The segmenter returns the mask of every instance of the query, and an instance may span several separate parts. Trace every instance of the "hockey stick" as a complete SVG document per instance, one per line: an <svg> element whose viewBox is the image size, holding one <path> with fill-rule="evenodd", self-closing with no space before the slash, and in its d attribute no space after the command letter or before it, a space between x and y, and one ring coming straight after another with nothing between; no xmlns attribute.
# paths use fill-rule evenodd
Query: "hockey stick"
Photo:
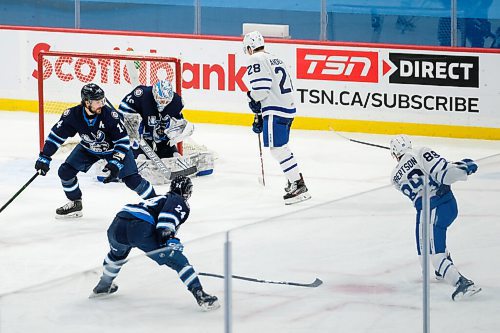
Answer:
<svg viewBox="0 0 500 333"><path fill-rule="evenodd" d="M264 168L263 160L262 145L261 140L261 136L259 132L258 136L259 150L260 157L261 171L261 177L259 177L259 183L261 183L264 187L265 185Z"/></svg>
<svg viewBox="0 0 500 333"><path fill-rule="evenodd" d="M390 150L390 147L385 146L371 143L363 141L352 139L341 134L337 132L331 127L330 126L330 130L340 137L349 141L353 142L370 146L385 149Z"/></svg>
<svg viewBox="0 0 500 333"><path fill-rule="evenodd" d="M21 189L16 192L0 209L0 214L18 195L22 192L33 182L36 177L40 175L41 174L37 171L21 188Z"/></svg>
<svg viewBox="0 0 500 333"><path fill-rule="evenodd" d="M323 282L321 279L317 278L311 283L302 283L286 281L278 281L259 279L241 276L235 275L231 275L233 279L238 279L253 282L272 284L277 284L294 286L305 287L315 288L320 286ZM224 279L224 275L222 275L211 273L200 272L197 274L201 276L214 277Z"/></svg>

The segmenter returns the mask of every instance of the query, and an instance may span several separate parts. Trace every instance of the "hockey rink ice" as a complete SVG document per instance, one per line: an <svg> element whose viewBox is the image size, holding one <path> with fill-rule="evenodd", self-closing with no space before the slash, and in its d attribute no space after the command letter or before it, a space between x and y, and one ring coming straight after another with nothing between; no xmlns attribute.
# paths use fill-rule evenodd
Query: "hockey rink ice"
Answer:
<svg viewBox="0 0 500 333"><path fill-rule="evenodd" d="M308 283L318 277L325 283L316 289L233 280L233 333L269 332L298 333L312 332L391 333L422 331L422 301L421 270L415 247L415 213L410 201L390 185L389 178L395 163L388 151L349 142L330 132L293 130L290 143L312 196L312 200L286 207L282 199L285 177L266 149L264 155L266 188L259 184L260 166L257 137L251 130L249 114L249 127L198 124L193 135L195 141L206 146L217 154L214 175L193 179L194 191L190 200L191 216L177 234L185 246L184 251L196 271L223 274L223 251L225 231L229 230L233 249L233 274L262 279ZM135 249L115 282L119 285L118 293L106 299L87 299L102 272L101 262L108 251L106 231L116 212L125 204L139 201L139 197L122 183L103 184L96 182L93 172L78 175L83 197L83 219L55 220L55 209L66 202L56 171L65 156L59 153L54 156L49 175L37 178L0 216L0 333L27 332L49 333L130 332L224 332L224 280L200 276L205 291L219 297L222 309L204 314L173 270L155 263ZM467 181L454 184L453 189L459 205L459 216L448 232L448 246L455 264L461 273L483 288L482 292L464 302L451 301L452 286L431 279L431 332L500 332L500 214L497 209L500 197L500 156L500 142L494 141L412 137L414 146L429 146L449 160L480 159L478 172ZM38 154L37 114L0 111L1 132L0 177L0 205L4 204L35 172L34 164ZM349 137L387 146L390 136L344 133ZM168 185L156 186L157 193L167 192Z"/></svg>

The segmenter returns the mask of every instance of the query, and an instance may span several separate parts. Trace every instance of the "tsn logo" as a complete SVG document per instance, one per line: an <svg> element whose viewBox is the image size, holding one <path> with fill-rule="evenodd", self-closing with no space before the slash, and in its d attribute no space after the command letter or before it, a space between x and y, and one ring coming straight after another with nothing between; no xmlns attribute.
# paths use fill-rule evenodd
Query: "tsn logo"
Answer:
<svg viewBox="0 0 500 333"><path fill-rule="evenodd" d="M364 82L370 82L374 83L378 82L378 53L366 51L334 50L322 49L307 49L297 48L297 79L341 81Z"/></svg>

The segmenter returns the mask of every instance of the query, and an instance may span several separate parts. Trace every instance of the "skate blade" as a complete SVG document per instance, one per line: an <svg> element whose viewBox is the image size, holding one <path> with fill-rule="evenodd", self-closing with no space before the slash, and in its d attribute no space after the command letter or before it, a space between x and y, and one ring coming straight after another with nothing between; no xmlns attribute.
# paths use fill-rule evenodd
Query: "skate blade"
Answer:
<svg viewBox="0 0 500 333"><path fill-rule="evenodd" d="M97 294L93 292L89 295L88 299L104 299L109 297L115 293L101 293Z"/></svg>
<svg viewBox="0 0 500 333"><path fill-rule="evenodd" d="M311 199L311 195L307 192L305 192L295 197L291 198L285 200L285 205L289 205L297 203Z"/></svg>
<svg viewBox="0 0 500 333"><path fill-rule="evenodd" d="M76 212L70 213L66 215L58 215L56 214L55 218L58 219L65 219L78 218L83 216L83 214L80 210L79 212Z"/></svg>
<svg viewBox="0 0 500 333"><path fill-rule="evenodd" d="M474 287L474 288L467 290L466 292L462 294L456 295L454 301L457 301L464 300L473 296L482 291L482 288L478 287Z"/></svg>
<svg viewBox="0 0 500 333"><path fill-rule="evenodd" d="M218 301L216 301L210 305L207 303L205 303L200 306L202 310L202 311L206 312L215 310L221 307Z"/></svg>

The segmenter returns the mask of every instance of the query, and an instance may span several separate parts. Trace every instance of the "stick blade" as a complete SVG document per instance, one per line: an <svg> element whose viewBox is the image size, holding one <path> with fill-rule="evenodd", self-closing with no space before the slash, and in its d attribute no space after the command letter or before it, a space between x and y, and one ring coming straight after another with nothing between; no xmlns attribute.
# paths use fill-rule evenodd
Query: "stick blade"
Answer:
<svg viewBox="0 0 500 333"><path fill-rule="evenodd" d="M323 281L320 279L318 278L317 277L313 283L312 282L310 286L315 288L318 287L323 284Z"/></svg>

